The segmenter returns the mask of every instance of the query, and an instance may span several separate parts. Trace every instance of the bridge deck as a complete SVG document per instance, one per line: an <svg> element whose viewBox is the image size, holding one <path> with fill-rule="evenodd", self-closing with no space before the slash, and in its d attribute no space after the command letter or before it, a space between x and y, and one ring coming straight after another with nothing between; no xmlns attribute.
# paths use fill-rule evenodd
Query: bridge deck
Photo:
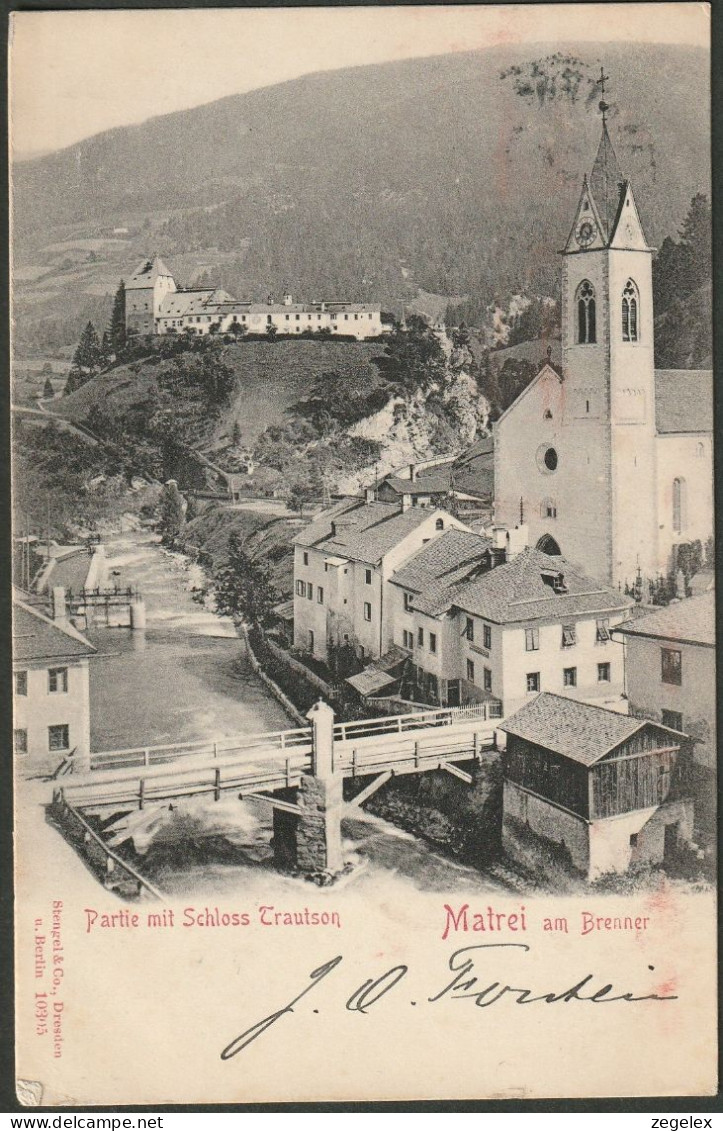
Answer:
<svg viewBox="0 0 723 1131"><path fill-rule="evenodd" d="M207 749L193 752L181 760L149 762L120 765L117 761L111 769L82 775L74 774L63 779L63 794L72 805L91 810L135 806L190 796L207 795L219 798L222 792L234 791L241 795L298 786L303 774L312 772L312 749L310 733L305 728L293 733L296 745L289 749L280 747L280 732L270 736L251 736L248 741L256 746L219 751L214 758ZM346 777L358 777L389 772L396 774L416 773L445 767L446 763L479 757L483 750L492 746L496 721L478 717L456 719L447 715L445 721L405 730L395 724L394 729L385 733L364 734L358 727L358 736L338 739L334 742L333 771ZM263 744L264 737L273 741L276 745Z"/></svg>

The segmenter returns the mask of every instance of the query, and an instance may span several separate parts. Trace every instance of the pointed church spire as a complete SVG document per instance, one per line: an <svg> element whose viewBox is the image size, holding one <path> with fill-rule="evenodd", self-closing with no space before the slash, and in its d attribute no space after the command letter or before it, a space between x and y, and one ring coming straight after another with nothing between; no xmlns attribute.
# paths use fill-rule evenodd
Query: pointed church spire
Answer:
<svg viewBox="0 0 723 1131"><path fill-rule="evenodd" d="M602 135L593 167L590 182L591 191L600 214L606 240L610 237L619 202L620 187L624 179L620 170L607 128L606 116L609 106L604 100L605 84L608 79L601 66L601 74L598 80L602 95L599 106L602 116Z"/></svg>

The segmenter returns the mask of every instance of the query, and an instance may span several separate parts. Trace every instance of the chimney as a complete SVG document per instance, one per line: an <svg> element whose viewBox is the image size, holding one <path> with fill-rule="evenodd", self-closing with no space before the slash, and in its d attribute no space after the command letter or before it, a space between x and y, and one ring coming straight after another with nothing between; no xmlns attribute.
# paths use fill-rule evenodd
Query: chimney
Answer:
<svg viewBox="0 0 723 1131"><path fill-rule="evenodd" d="M370 487L365 487L365 500L366 504L373 503L376 499L376 492L374 486Z"/></svg>
<svg viewBox="0 0 723 1131"><path fill-rule="evenodd" d="M65 589L63 586L54 586L52 590L51 606L52 610L52 619L61 622L66 620L66 612Z"/></svg>
<svg viewBox="0 0 723 1131"><path fill-rule="evenodd" d="M412 462L409 465L409 481L414 482L416 477L415 466Z"/></svg>
<svg viewBox="0 0 723 1131"><path fill-rule="evenodd" d="M507 545L507 531L505 527L499 526L493 526L492 531L492 542L495 549L506 549Z"/></svg>
<svg viewBox="0 0 723 1131"><path fill-rule="evenodd" d="M528 528L526 524L515 526L514 529L507 531L506 539L507 557L508 562L512 560L528 546Z"/></svg>
<svg viewBox="0 0 723 1131"><path fill-rule="evenodd" d="M408 493L404 493L402 496L402 501L401 506L402 512L406 512L408 510L412 507L412 495Z"/></svg>
<svg viewBox="0 0 723 1131"><path fill-rule="evenodd" d="M293 301L292 296L289 292L283 295L283 305L288 307L292 305Z"/></svg>

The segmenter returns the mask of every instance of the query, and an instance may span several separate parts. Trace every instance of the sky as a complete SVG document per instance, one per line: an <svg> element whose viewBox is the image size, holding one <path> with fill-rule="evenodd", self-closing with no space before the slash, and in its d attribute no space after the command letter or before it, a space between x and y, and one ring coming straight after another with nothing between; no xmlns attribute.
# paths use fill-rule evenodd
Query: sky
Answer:
<svg viewBox="0 0 723 1131"><path fill-rule="evenodd" d="M11 142L15 158L60 149L109 128L137 123L143 120L315 72L494 46L504 43L631 40L708 45L710 32L709 7L701 3L628 3L619 4L494 5L273 9L255 8L20 12L11 16L10 61Z"/></svg>

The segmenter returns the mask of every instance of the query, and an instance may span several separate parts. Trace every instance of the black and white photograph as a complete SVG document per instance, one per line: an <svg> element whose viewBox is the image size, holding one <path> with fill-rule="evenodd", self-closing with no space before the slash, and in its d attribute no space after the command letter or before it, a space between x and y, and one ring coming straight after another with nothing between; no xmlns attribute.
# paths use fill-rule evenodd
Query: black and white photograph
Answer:
<svg viewBox="0 0 723 1131"><path fill-rule="evenodd" d="M711 202L710 7L702 3L22 11L10 16L12 558L17 1102L32 1106L712 1095L716 1092L716 689Z"/></svg>

